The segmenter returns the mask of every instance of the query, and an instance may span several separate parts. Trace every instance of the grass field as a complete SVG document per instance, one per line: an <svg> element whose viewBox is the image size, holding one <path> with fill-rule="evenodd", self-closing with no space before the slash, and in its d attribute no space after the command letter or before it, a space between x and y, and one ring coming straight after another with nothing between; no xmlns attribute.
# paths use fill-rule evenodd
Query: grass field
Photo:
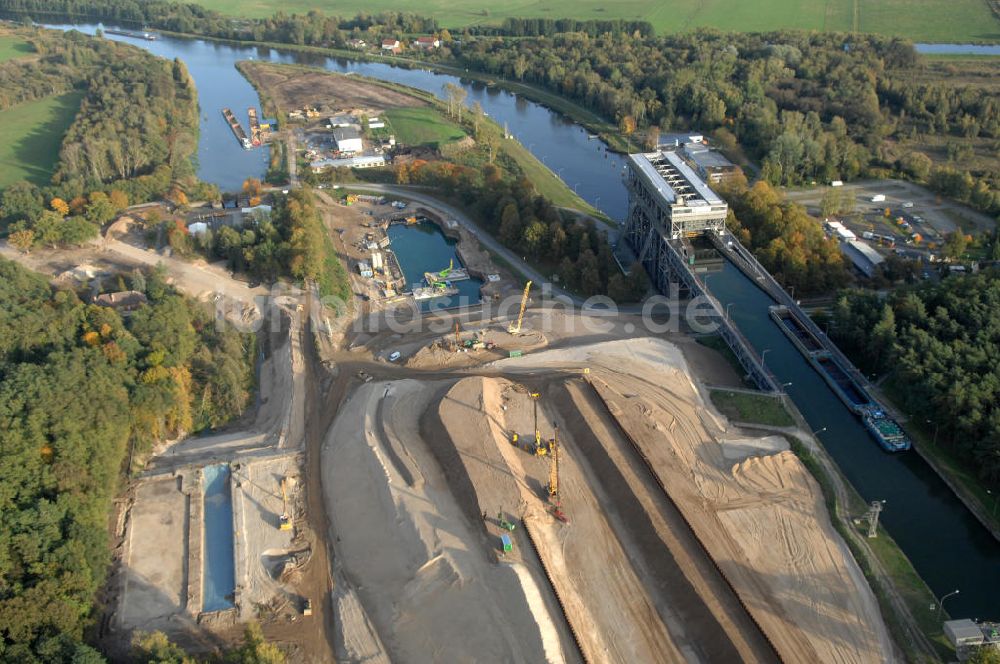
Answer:
<svg viewBox="0 0 1000 664"><path fill-rule="evenodd" d="M914 40L943 42L1000 41L1000 22L990 13L985 0L708 0L696 3L685 0L517 0L497 5L479 0L466 0L457 3L444 0L287 0L201 0L200 4L227 14L256 17L269 16L277 11L302 12L312 9L347 16L360 12L403 11L436 17L446 27L496 23L507 17L527 17L597 19L617 18L647 20L662 34L705 27L739 31L762 31L785 28L842 31L856 30L907 37Z"/></svg>
<svg viewBox="0 0 1000 664"><path fill-rule="evenodd" d="M4 34L0 34L0 63L19 57L33 53L31 46L25 41L16 36Z"/></svg>
<svg viewBox="0 0 1000 664"><path fill-rule="evenodd" d="M395 108L386 110L384 114L398 143L408 146L417 146L424 145L437 148L444 144L462 139L466 135L458 125L446 120L436 108L419 107L417 108Z"/></svg>
<svg viewBox="0 0 1000 664"><path fill-rule="evenodd" d="M72 122L79 108L82 93L72 92L14 106L0 113L0 126L4 127L5 139L0 145L0 190L17 180L27 180L39 185L48 184L57 161L61 142L67 129Z"/></svg>
<svg viewBox="0 0 1000 664"><path fill-rule="evenodd" d="M793 426L794 422L778 398L764 394L754 394L743 392L713 389L710 393L711 400L718 410L728 418L733 421L762 424L773 426Z"/></svg>

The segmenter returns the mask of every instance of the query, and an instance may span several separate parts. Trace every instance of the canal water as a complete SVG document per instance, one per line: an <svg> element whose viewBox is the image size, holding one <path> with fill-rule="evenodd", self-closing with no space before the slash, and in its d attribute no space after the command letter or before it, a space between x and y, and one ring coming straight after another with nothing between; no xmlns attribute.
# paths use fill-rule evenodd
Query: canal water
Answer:
<svg viewBox="0 0 1000 664"><path fill-rule="evenodd" d="M789 394L815 431L827 427L820 437L850 481L866 500L887 500L882 521L937 596L958 588L962 592L948 601L949 612L958 617L1000 618L1000 545L971 515L945 485L914 452L896 456L883 453L852 413L843 405L768 316L769 298L728 263L723 272L710 277L708 287L725 304L732 302L731 315L757 351L767 350L766 362L782 382L791 382ZM164 38L151 42L112 35L167 58L178 57L186 63L199 89L202 119L199 153L199 176L226 189L237 188L246 176L262 176L266 161L265 150L243 151L221 118L221 107L228 106L243 117L245 107L258 102L254 91L234 67L238 60L249 59L302 63L341 72L350 71L419 88L440 95L445 82L461 85L469 93L468 102L479 101L490 116L509 127L511 132L570 186L578 185L581 196L617 219L625 218L627 195L619 175L624 164L620 156L610 155L600 140L589 140L586 131L548 109L507 92L428 71L403 69L381 64L218 44L199 40ZM406 243L425 236L420 231L393 245L411 282L426 270L444 268L449 260L444 251L426 256L416 249L410 255ZM75 26L92 34L97 26Z"/></svg>
<svg viewBox="0 0 1000 664"><path fill-rule="evenodd" d="M234 529L231 490L231 474L228 464L216 464L203 468L204 515L203 550L203 611L207 612L228 609L234 606L232 599L235 588L235 568L233 538Z"/></svg>
<svg viewBox="0 0 1000 664"><path fill-rule="evenodd" d="M914 45L917 52L925 54L973 55L983 55L1000 56L1000 44L964 44L942 43L919 43Z"/></svg>
<svg viewBox="0 0 1000 664"><path fill-rule="evenodd" d="M453 260L455 268L463 266L455 250L456 240L445 236L437 225L426 221L411 225L397 224L389 226L388 235L391 242L391 248L396 255L407 282L407 289L424 285L424 272L438 272L449 267ZM458 290L457 295L419 302L423 308L448 308L462 304L475 304L480 302L480 289L483 283L480 279L471 278L467 280L452 282Z"/></svg>
<svg viewBox="0 0 1000 664"><path fill-rule="evenodd" d="M375 62L360 62L308 53L284 52L268 48L242 47L201 40L164 37L151 41L119 35L105 35L110 39L127 42L169 59L180 58L186 65L198 87L202 121L198 153L199 163L198 175L204 180L218 184L224 190L237 190L247 177L262 177L268 161L266 147L248 151L240 147L221 115L221 108L230 107L246 128L248 106L259 104L255 91L234 66L241 60L255 60L315 66L342 73L352 72L421 89L443 97L443 86L448 83L462 86L468 93L467 104L479 101L487 114L501 124L506 123L512 134L586 200L615 218L623 218L628 207L624 187L617 185L624 162L619 155L609 152L600 140L590 139L587 131L560 115L508 92L480 83L462 80L457 77L418 69L408 69ZM75 29L90 34L95 34L98 25L52 25L60 29ZM609 180L616 186L606 187Z"/></svg>

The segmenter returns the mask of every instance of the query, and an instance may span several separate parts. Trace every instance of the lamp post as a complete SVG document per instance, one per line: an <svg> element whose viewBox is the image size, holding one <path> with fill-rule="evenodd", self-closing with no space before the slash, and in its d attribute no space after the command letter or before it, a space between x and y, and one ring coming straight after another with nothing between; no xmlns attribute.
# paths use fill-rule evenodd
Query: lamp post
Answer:
<svg viewBox="0 0 1000 664"><path fill-rule="evenodd" d="M991 512L991 517L996 517L996 511L997 507L998 497L993 495L992 491L990 489L986 489L987 494L993 497L993 506Z"/></svg>
<svg viewBox="0 0 1000 664"><path fill-rule="evenodd" d="M950 597L959 594L961 590L957 589L953 591L944 595L938 599L937 603L937 607L939 612L939 617L943 612L943 602Z"/></svg>
<svg viewBox="0 0 1000 664"><path fill-rule="evenodd" d="M734 302L731 302L726 305L725 312L725 317L728 321L730 317L729 312L730 307L733 306Z"/></svg>
<svg viewBox="0 0 1000 664"><path fill-rule="evenodd" d="M935 432L933 438L933 444L936 448L936 443L938 435L939 429L939 423L933 423L930 419L926 419L926 424L935 424Z"/></svg>
<svg viewBox="0 0 1000 664"><path fill-rule="evenodd" d="M766 354L772 349L764 349L761 354L761 364L762 368L765 372L766 374Z"/></svg>
<svg viewBox="0 0 1000 664"><path fill-rule="evenodd" d="M813 431L811 435L814 437L823 432L827 431L828 427L825 426L817 430Z"/></svg>

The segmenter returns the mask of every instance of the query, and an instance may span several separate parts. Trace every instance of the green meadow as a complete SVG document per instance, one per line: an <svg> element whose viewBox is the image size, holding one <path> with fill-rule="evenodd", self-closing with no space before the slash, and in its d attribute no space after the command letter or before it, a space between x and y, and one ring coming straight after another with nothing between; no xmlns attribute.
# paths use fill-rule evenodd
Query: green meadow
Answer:
<svg viewBox="0 0 1000 664"><path fill-rule="evenodd" d="M980 41L1000 41L1000 23L990 11L985 0L706 0L698 2L687 0L515 0L499 4L477 0L452 1L448 0L274 0L201 0L200 4L227 14L254 17L269 16L277 11L304 12L315 9L331 14L350 16L360 12L401 11L436 17L444 27L455 28L469 25L498 23L507 17L521 17L647 20L662 34L708 27L732 31L766 31L786 28L835 31L859 31L901 36L917 41L957 42Z"/></svg>
<svg viewBox="0 0 1000 664"><path fill-rule="evenodd" d="M27 180L39 185L48 184L57 163L62 139L77 113L82 95L78 91L21 104L0 112L0 125L4 128L5 140L0 143L0 190L18 180Z"/></svg>

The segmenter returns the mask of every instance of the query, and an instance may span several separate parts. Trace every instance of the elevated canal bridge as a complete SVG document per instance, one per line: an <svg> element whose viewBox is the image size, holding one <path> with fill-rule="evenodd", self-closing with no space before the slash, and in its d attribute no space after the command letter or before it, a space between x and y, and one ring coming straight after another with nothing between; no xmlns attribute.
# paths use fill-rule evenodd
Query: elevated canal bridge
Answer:
<svg viewBox="0 0 1000 664"><path fill-rule="evenodd" d="M692 298L702 298L712 307L719 326L718 333L731 349L748 376L761 390L778 394L780 390L777 382L767 369L762 358L727 317L721 305L707 290L704 278L705 264L719 262L716 252L695 249L690 240L699 236L709 236L715 243L724 234L728 205L700 179L691 167L675 151L658 151L652 153L628 155L625 181L629 194L629 206L623 237L644 267L658 290L667 294L672 284L679 286L682 295Z"/></svg>

